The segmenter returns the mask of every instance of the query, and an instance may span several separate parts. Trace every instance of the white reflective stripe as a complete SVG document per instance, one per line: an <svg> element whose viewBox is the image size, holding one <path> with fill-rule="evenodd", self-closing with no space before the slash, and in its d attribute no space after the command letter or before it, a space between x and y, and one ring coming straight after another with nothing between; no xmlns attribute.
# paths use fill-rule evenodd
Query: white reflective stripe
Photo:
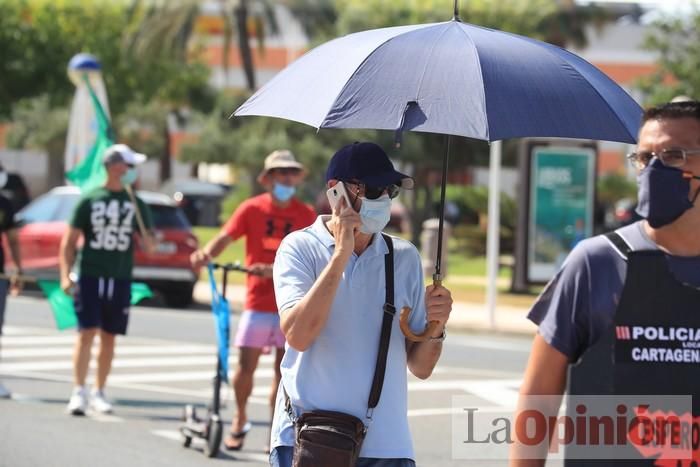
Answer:
<svg viewBox="0 0 700 467"><path fill-rule="evenodd" d="M168 268L146 267L134 267L132 275L134 279L145 280L168 280L189 282L193 282L197 279L191 270L182 268Z"/></svg>
<svg viewBox="0 0 700 467"><path fill-rule="evenodd" d="M103 278L100 277L98 281L98 297L101 298L102 298L104 290L104 285Z"/></svg>
<svg viewBox="0 0 700 467"><path fill-rule="evenodd" d="M110 278L108 282L108 300L111 300L113 296L114 286L114 279L112 278Z"/></svg>
<svg viewBox="0 0 700 467"><path fill-rule="evenodd" d="M199 356L148 357L144 358L116 358L113 362L112 368L153 368L198 366L209 367L213 368L212 362L213 358L209 354ZM65 370L72 370L72 361L65 359L59 360L19 361L9 362L5 360L0 362L0 374L8 374L29 371L35 372ZM274 378L274 368L257 368L254 378ZM229 366L237 365L238 356L232 355L229 359ZM148 378L153 372L143 373L142 378ZM118 373L111 373L115 378ZM91 368L95 367L91 361ZM159 370L160 374L165 373ZM117 345L117 354L119 349Z"/></svg>

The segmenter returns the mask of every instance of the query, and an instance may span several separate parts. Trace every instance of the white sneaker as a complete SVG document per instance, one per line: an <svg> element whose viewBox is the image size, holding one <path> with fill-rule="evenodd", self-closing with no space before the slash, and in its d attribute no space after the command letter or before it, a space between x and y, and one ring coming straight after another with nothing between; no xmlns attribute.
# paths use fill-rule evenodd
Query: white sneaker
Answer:
<svg viewBox="0 0 700 467"><path fill-rule="evenodd" d="M88 405L87 392L84 386L74 388L73 392L70 399L67 407L66 412L72 415L85 415L86 410Z"/></svg>
<svg viewBox="0 0 700 467"><path fill-rule="evenodd" d="M93 390L91 396L90 401L90 405L91 409L99 413L103 414L107 414L111 413L113 409L112 405L106 398L102 390Z"/></svg>
<svg viewBox="0 0 700 467"><path fill-rule="evenodd" d="M0 399L7 399L11 398L11 393L0 381Z"/></svg>

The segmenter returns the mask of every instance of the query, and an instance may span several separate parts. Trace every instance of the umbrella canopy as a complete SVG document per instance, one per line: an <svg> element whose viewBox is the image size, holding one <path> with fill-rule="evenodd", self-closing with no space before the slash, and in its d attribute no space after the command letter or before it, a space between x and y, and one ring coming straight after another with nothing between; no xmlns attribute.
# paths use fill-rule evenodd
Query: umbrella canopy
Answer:
<svg viewBox="0 0 700 467"><path fill-rule="evenodd" d="M454 19L449 22L378 29L347 35L317 47L286 68L235 111L236 116L253 115L285 118L320 128L355 128L417 131L456 135L488 141L522 137L561 137L604 140L634 143L643 110L624 90L595 67L576 55L561 48L525 37L468 24Z"/></svg>

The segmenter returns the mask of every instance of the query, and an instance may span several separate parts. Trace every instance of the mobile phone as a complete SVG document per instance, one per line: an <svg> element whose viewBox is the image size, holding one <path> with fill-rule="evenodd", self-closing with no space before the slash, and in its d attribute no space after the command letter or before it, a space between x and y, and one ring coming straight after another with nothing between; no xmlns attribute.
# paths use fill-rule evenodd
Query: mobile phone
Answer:
<svg viewBox="0 0 700 467"><path fill-rule="evenodd" d="M342 196L345 200L345 206L350 208L351 204L343 182L339 182L329 189L326 193L332 210L335 208Z"/></svg>

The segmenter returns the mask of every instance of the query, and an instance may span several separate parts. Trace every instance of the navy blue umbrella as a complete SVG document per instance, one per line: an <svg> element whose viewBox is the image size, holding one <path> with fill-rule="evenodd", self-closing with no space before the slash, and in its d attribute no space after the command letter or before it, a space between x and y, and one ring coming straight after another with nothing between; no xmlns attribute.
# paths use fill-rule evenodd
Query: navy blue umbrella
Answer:
<svg viewBox="0 0 700 467"><path fill-rule="evenodd" d="M399 141L401 131L419 131L461 136L488 141L522 137L564 137L634 143L641 119L642 109L623 89L591 64L567 50L526 37L460 22L455 1L455 16L450 22L385 28L356 33L332 40L315 48L284 69L235 111L236 116L252 115L277 117L304 123L317 128L347 128L395 130ZM442 213L450 140L448 135L444 158L437 260L435 278L440 279L441 244L443 223Z"/></svg>

